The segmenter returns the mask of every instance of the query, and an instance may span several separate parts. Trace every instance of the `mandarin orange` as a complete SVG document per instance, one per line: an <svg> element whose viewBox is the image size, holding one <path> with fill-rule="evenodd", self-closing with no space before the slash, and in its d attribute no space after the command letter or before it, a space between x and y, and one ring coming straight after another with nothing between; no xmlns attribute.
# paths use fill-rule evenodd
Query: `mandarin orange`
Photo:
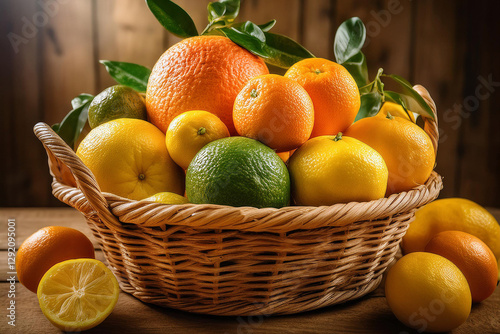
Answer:
<svg viewBox="0 0 500 334"><path fill-rule="evenodd" d="M287 70L285 76L296 81L303 86L310 96L314 104L315 116L314 127L310 138L322 135L335 135L339 132L345 131L353 122L360 107L360 96L358 88L355 81L349 72L341 65L329 60L320 58L307 58L296 63Z"/></svg>
<svg viewBox="0 0 500 334"><path fill-rule="evenodd" d="M309 139L314 123L314 110L312 101L304 88L295 81L276 74L268 74L251 79L238 94L234 103L233 116L234 125L238 133L242 136L257 139L278 152L283 152L295 149L304 143Z"/></svg>
<svg viewBox="0 0 500 334"><path fill-rule="evenodd" d="M425 251L445 257L456 265L461 270L468 282L472 297L472 302L479 302L490 296L495 290L497 282L498 271L497 262L495 256L489 247L482 241L478 238L468 233L460 231L444 231L435 235L428 243L425 248Z"/></svg>

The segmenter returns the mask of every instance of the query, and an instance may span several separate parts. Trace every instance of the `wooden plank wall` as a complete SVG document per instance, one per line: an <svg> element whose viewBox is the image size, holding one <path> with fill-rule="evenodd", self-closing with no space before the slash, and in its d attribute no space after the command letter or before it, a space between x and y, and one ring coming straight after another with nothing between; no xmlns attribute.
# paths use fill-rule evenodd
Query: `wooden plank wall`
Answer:
<svg viewBox="0 0 500 334"><path fill-rule="evenodd" d="M459 196L472 199L484 205L500 207L500 133L497 129L500 124L498 83L482 87L484 81L500 82L499 45L496 40L500 25L495 16L500 8L499 1L487 1L488 5L478 7L473 0L350 0L242 0L240 19L263 23L274 18L278 20L273 32L285 34L299 41L317 56L333 59L332 46L335 32L339 24L349 17L359 16L367 27L369 40L365 49L371 76L382 66L386 73L398 74L427 87L437 102L442 136L436 170L444 177L445 186L441 197ZM50 180L44 151L32 133L32 127L38 120L56 124L69 111L71 98L83 92L95 94L114 83L98 60L105 59L134 62L151 67L164 50L179 40L166 32L157 22L142 0L86 0L68 1L56 0L30 1L2 0L0 4L0 59L1 135L0 156L5 157L0 165L1 181L0 206L57 206L62 205L50 194ZM188 11L201 31L206 24L206 7L208 0L177 0L176 2ZM14 46L9 38L13 33L23 38Z"/></svg>

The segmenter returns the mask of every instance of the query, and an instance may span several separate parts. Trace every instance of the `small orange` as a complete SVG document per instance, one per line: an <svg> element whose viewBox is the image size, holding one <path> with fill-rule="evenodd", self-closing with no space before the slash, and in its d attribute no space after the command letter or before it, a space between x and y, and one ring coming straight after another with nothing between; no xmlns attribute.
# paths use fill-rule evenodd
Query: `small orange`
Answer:
<svg viewBox="0 0 500 334"><path fill-rule="evenodd" d="M335 135L339 132L342 132L352 124L360 108L360 96L358 88L355 81L349 72L341 65L329 60L320 58L307 58L296 63L289 68L284 76L296 81L305 88L313 101L315 113L315 121L312 133L310 138L322 135Z"/></svg>
<svg viewBox="0 0 500 334"><path fill-rule="evenodd" d="M278 152L289 151L298 147L309 139L314 123L314 110L312 101L305 89L296 82L292 80L276 74L268 74L252 78L238 94L235 101L233 111L233 119L236 130L241 136L257 139Z"/></svg>
<svg viewBox="0 0 500 334"><path fill-rule="evenodd" d="M95 258L94 248L91 241L81 232L73 228L58 226L49 226L41 229L34 233L23 242L18 251L16 257L16 267L19 280L24 286L33 292L37 292L37 288L40 281L43 276L53 265L66 260L82 258Z"/></svg>
<svg viewBox="0 0 500 334"><path fill-rule="evenodd" d="M417 186L425 183L429 177L434 167L435 159L435 153L431 140L424 130L414 123L399 117L388 116L384 118L380 117L369 117L361 119L356 122L346 130L345 135L358 139L367 144L379 152L386 162L389 172L387 191L386 195L408 191Z"/></svg>
<svg viewBox="0 0 500 334"><path fill-rule="evenodd" d="M487 298L494 292L497 282L498 270L496 258L490 248L478 238L470 234L460 231L443 231L434 236L425 247L425 251L445 257L456 265L461 270L468 282L471 292L473 302L479 302Z"/></svg>

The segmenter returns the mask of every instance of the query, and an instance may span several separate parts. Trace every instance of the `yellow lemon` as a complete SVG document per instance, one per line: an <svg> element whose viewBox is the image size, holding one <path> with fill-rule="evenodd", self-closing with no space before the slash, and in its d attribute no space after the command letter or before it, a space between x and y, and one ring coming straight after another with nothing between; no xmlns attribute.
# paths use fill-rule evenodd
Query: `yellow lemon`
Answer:
<svg viewBox="0 0 500 334"><path fill-rule="evenodd" d="M185 197L174 193L168 192L161 192L147 198L145 198L145 200L159 203L168 204L184 204L189 203L188 199Z"/></svg>
<svg viewBox="0 0 500 334"><path fill-rule="evenodd" d="M404 118L404 119L409 120L415 123L415 118L413 113L409 109L407 113L403 107L399 104L393 102L387 101L382 106L380 110L377 114L376 117L386 117L389 113L393 116Z"/></svg>
<svg viewBox="0 0 500 334"><path fill-rule="evenodd" d="M450 331L464 323L470 314L472 301L471 294L466 278L458 268L452 262L441 256L432 253L416 252L403 257L388 271L385 287L387 301L395 316L404 324L415 329L419 332L444 332Z"/></svg>
<svg viewBox="0 0 500 334"><path fill-rule="evenodd" d="M104 321L113 310L117 302L119 294L119 285L113 273L100 261L93 259L76 259L58 263L49 269L42 278L38 287L37 294L40 307L43 313L53 325L67 332L83 331L94 327Z"/></svg>
<svg viewBox="0 0 500 334"><path fill-rule="evenodd" d="M402 240L402 248L405 254L424 250L428 242L439 232L453 230L465 232L473 235L482 240L492 251L498 261L500 258L500 226L496 220L486 209L474 202L466 199L458 198L450 198L437 200L426 205L416 212L415 219L410 225L408 230Z"/></svg>
<svg viewBox="0 0 500 334"><path fill-rule="evenodd" d="M200 110L194 110L185 112L175 117L169 125L166 135L166 146L173 160L181 167L186 170L197 152L208 143L221 138L229 137L229 132L225 124L215 115L206 111Z"/></svg>
<svg viewBox="0 0 500 334"><path fill-rule="evenodd" d="M167 150L165 143L165 135L153 125L143 120L123 118L107 122L91 130L78 147L77 154L83 162L93 173L102 191L111 193L134 200L140 200L160 192L167 191L179 194L184 194L184 183L185 175L181 168L174 163Z"/></svg>
<svg viewBox="0 0 500 334"><path fill-rule="evenodd" d="M293 154L289 161L289 167L292 189L292 195L297 205L307 205L316 206L355 201L369 201L384 197L386 191L388 176L388 171L382 156L376 151L367 145L356 139L344 136L340 133L336 136L321 136L310 139Z"/></svg>

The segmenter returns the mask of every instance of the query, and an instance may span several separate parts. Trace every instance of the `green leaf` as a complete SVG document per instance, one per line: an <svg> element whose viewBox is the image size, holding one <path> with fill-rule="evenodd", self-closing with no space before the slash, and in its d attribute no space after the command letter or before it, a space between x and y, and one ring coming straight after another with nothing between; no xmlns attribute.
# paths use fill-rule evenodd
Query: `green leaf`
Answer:
<svg viewBox="0 0 500 334"><path fill-rule="evenodd" d="M94 98L92 95L88 94L80 94L80 95L74 98L71 102L73 109L75 109L83 105Z"/></svg>
<svg viewBox="0 0 500 334"><path fill-rule="evenodd" d="M263 24L257 25L263 32L267 32L275 25L276 21L277 20L272 20ZM234 28L241 31L243 29L242 27L250 21L244 21L246 22L242 22L234 23L227 27Z"/></svg>
<svg viewBox="0 0 500 334"><path fill-rule="evenodd" d="M309 51L293 40L285 36L271 33L264 33L258 26L251 22L247 22L240 28L223 28L221 29L227 37L237 44L245 48L251 52L263 58L268 64L283 68L287 68L299 61L305 58L315 57Z"/></svg>
<svg viewBox="0 0 500 334"><path fill-rule="evenodd" d="M263 42L256 37L235 28L222 28L223 33L230 39L235 43L243 47L249 51L265 59L270 57L266 50L265 42Z"/></svg>
<svg viewBox="0 0 500 334"><path fill-rule="evenodd" d="M229 23L233 21L238 16L240 7L240 0L220 0L217 2L210 2L207 7L208 13L209 22L213 22L218 20L222 20Z"/></svg>
<svg viewBox="0 0 500 334"><path fill-rule="evenodd" d="M433 114L432 110L419 93L413 89L410 83L403 78L399 76L395 75L389 75L383 74L382 76L391 78L399 84L403 90L403 94L399 94L394 92L386 91L385 90L385 94L389 96L389 99L396 98L397 100L398 96L405 103L407 108L413 112L417 113L424 117L429 117L435 119L434 112ZM392 101L396 103L400 103L402 102L396 101ZM397 96L393 94L398 94Z"/></svg>
<svg viewBox="0 0 500 334"><path fill-rule="evenodd" d="M113 78L116 81L120 84L128 86L134 89L139 92L146 92L147 87L147 83L151 72L151 70L143 66L131 63L105 60L99 60L106 68L108 72Z"/></svg>
<svg viewBox="0 0 500 334"><path fill-rule="evenodd" d="M246 21L243 26L239 28L239 30L245 33L258 39L260 42L265 43L266 41L266 37L263 31L255 24L249 21Z"/></svg>
<svg viewBox="0 0 500 334"><path fill-rule="evenodd" d="M379 111L381 107L382 101L382 97L378 91L368 93L361 96L361 104L360 109L356 115L355 122L363 118L375 116Z"/></svg>
<svg viewBox="0 0 500 334"><path fill-rule="evenodd" d="M334 52L337 63L342 64L360 52L361 49L364 44L366 37L366 29L362 21L357 17L353 17L343 22L339 27L336 33L334 43Z"/></svg>
<svg viewBox="0 0 500 334"><path fill-rule="evenodd" d="M190 16L180 6L169 0L145 0L150 10L163 27L165 27L168 31L177 36L183 38L197 36L198 32L194 23Z"/></svg>
<svg viewBox="0 0 500 334"><path fill-rule="evenodd" d="M385 100L396 103L402 105L404 109L408 112L413 112L414 114L421 115L428 117L427 112L423 110L423 109L418 102L416 102L414 98L405 94L398 93L393 91L384 91Z"/></svg>
<svg viewBox="0 0 500 334"><path fill-rule="evenodd" d="M267 45L272 48L280 51L280 52L288 54L292 56L300 57L301 59L310 58L316 57L309 51L301 45L292 39L286 36L278 34L270 33L267 32L265 33Z"/></svg>
<svg viewBox="0 0 500 334"><path fill-rule="evenodd" d="M258 25L261 30L265 32L267 32L272 28L273 28L276 23L276 20L274 19L266 23Z"/></svg>
<svg viewBox="0 0 500 334"><path fill-rule="evenodd" d="M359 88L366 86L368 82L368 71L367 67L366 58L364 54L360 51L352 57L342 64L349 72L353 77L355 79L356 83Z"/></svg>
<svg viewBox="0 0 500 334"><path fill-rule="evenodd" d="M88 118L88 109L93 97L87 100L85 103L75 108L68 113L65 117L60 124L56 124L51 127L70 147L74 149L74 145L82 131ZM92 96L87 94L81 94L88 96Z"/></svg>

